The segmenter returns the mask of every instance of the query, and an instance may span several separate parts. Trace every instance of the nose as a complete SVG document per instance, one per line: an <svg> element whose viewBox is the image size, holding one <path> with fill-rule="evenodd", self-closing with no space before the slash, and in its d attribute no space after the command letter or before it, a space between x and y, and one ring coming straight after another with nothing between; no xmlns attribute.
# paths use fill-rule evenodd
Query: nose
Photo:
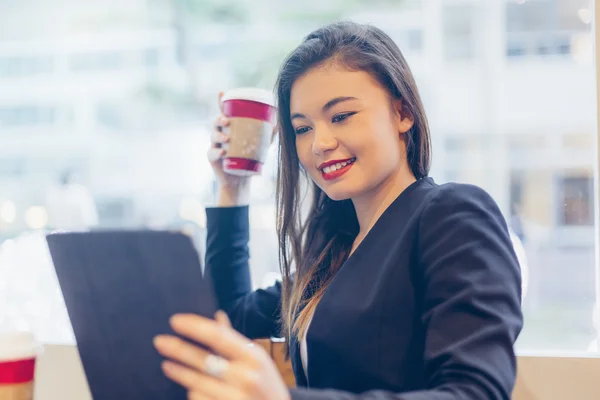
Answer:
<svg viewBox="0 0 600 400"><path fill-rule="evenodd" d="M313 147L312 145L313 154L321 156L328 152L337 148L338 142L336 138L332 133L327 127L315 127L314 131L313 140Z"/></svg>

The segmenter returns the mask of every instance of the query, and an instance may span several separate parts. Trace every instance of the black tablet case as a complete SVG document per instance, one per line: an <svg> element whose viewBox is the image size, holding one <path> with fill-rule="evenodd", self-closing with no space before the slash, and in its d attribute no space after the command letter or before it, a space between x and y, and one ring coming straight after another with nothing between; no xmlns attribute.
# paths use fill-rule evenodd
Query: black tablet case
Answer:
<svg viewBox="0 0 600 400"><path fill-rule="evenodd" d="M178 400L187 398L185 390L165 377L160 367L162 359L153 346L153 336L163 333L172 333L168 321L174 313L194 313L210 317L214 316L216 305L211 284L203 279L200 258L190 238L180 233L161 231L104 231L106 232L62 233L48 235L47 241L75 335L79 352L92 395L95 400L142 400L160 399Z"/></svg>

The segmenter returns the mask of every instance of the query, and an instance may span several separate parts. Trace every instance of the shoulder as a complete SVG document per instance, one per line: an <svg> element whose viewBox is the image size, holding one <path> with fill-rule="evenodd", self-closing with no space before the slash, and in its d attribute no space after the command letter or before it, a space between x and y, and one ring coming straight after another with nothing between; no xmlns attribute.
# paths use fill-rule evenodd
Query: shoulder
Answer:
<svg viewBox="0 0 600 400"><path fill-rule="evenodd" d="M413 211L419 214L424 211L434 211L437 209L451 208L463 205L476 205L497 207L496 203L487 191L476 185L460 183L452 183L438 184L430 176L419 181L406 191L410 191L410 201L414 206Z"/></svg>
<svg viewBox="0 0 600 400"><path fill-rule="evenodd" d="M447 184L438 185L432 188L423 205L423 215L427 215L439 213L458 212L462 210L473 209L480 209L489 211L500 212L497 204L488 192L477 186L469 184L453 183L445 183Z"/></svg>
<svg viewBox="0 0 600 400"><path fill-rule="evenodd" d="M496 205L496 203L488 192L478 186L470 184L454 183L446 183L433 188L427 202L427 205L440 207L441 206L459 206L463 204L475 204L479 203L489 205L491 204Z"/></svg>
<svg viewBox="0 0 600 400"><path fill-rule="evenodd" d="M428 272L441 271L438 267L454 265L452 271L464 269L464 274L477 270L495 270L494 274L510 274L516 278L518 274L511 273L519 270L518 263L505 219L493 198L483 189L473 185L451 183L438 186L433 190L425 203L419 218L418 241L421 261L429 267Z"/></svg>
<svg viewBox="0 0 600 400"><path fill-rule="evenodd" d="M438 228L451 229L467 225L494 225L506 230L506 222L496 202L488 192L477 186L469 184L448 183L433 187L424 202L419 221L420 228L425 231Z"/></svg>

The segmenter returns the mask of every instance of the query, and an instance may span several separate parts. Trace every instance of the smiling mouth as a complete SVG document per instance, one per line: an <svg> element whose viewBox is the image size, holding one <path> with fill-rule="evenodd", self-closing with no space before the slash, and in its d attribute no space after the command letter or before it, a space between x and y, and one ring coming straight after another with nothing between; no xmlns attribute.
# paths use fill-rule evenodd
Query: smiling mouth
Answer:
<svg viewBox="0 0 600 400"><path fill-rule="evenodd" d="M319 168L325 180L331 180L336 179L346 173L352 166L356 160L356 157L348 160L324 167L325 168Z"/></svg>

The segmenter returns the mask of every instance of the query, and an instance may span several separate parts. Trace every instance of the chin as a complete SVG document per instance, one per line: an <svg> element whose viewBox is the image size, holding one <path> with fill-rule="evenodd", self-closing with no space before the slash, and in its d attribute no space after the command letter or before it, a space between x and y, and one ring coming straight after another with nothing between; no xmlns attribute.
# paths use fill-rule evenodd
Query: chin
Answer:
<svg viewBox="0 0 600 400"><path fill-rule="evenodd" d="M345 188L338 184L331 184L325 183L321 188L330 199L334 201L340 201L350 199L357 196L360 191L356 190L356 188Z"/></svg>
<svg viewBox="0 0 600 400"><path fill-rule="evenodd" d="M346 200L351 198L351 196L346 195L337 193L331 194L328 192L326 192L327 196L332 200L335 201L339 201Z"/></svg>
<svg viewBox="0 0 600 400"><path fill-rule="evenodd" d="M324 193L333 201L340 201L354 198L359 196L366 191L363 183L354 179L348 179L348 177L344 177L341 179L333 181L327 181L322 178L322 176L313 176L311 178Z"/></svg>

